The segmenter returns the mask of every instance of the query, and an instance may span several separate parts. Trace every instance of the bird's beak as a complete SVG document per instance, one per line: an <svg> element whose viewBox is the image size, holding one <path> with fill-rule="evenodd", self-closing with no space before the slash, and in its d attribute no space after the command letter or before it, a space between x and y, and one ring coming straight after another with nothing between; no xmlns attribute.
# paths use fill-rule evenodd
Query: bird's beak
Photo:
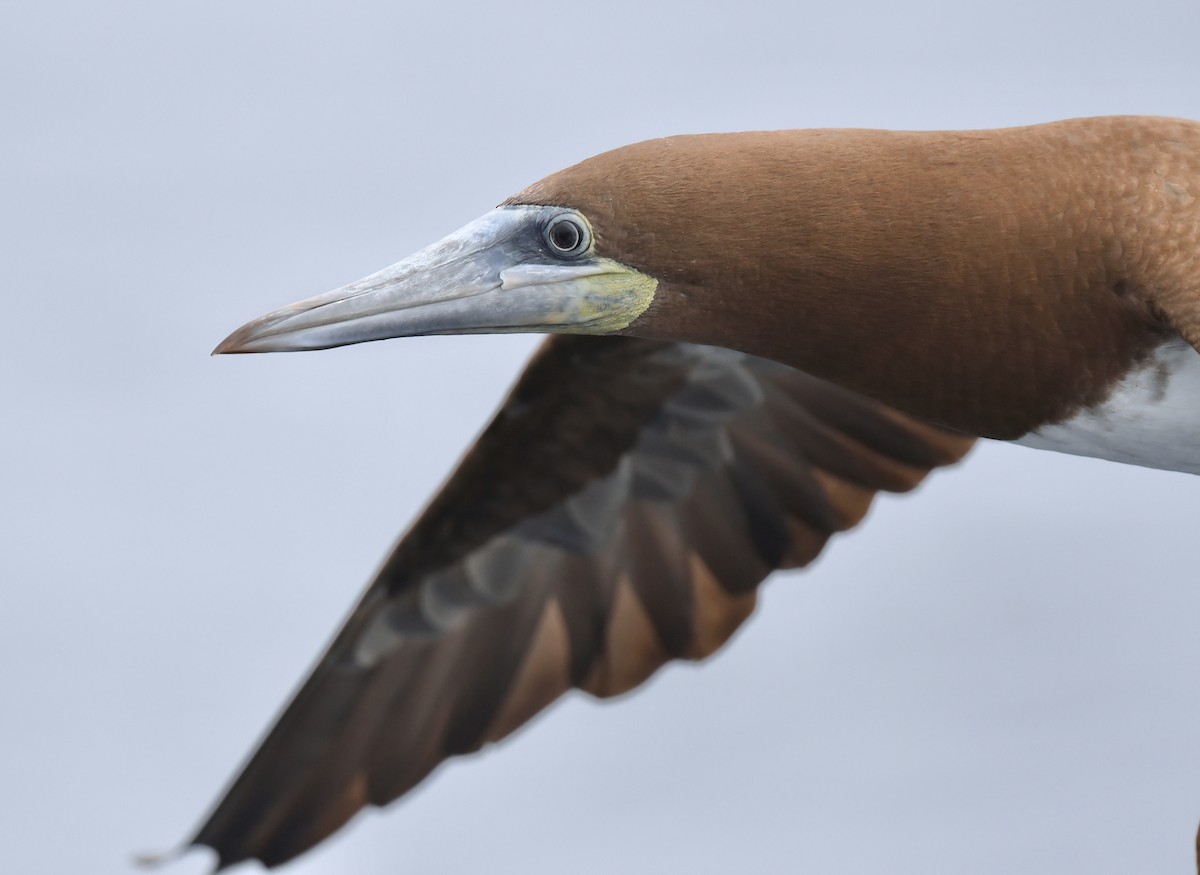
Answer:
<svg viewBox="0 0 1200 875"><path fill-rule="evenodd" d="M439 334L540 332L605 334L625 328L649 306L657 281L613 260L596 256L591 241L585 251L568 259L551 252L544 234L547 224L566 213L588 226L580 214L557 207L509 206L493 210L449 236L406 259L354 283L267 314L237 329L214 350L214 354L286 351L320 349L394 337Z"/></svg>

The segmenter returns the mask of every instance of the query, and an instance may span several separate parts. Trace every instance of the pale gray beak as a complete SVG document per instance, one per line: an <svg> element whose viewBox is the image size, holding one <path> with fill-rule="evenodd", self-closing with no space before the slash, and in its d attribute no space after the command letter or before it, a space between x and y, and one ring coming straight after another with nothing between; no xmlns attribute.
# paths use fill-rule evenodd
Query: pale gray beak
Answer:
<svg viewBox="0 0 1200 875"><path fill-rule="evenodd" d="M334 291L308 299L262 316L233 332L215 349L213 354L313 350L394 337L437 334L539 332L604 333L624 327L648 306L656 282L614 261L596 257L589 224L578 212L558 207L512 206L497 208L440 241L390 267ZM582 236L578 247L570 252L555 251L546 229L565 220L576 223Z"/></svg>

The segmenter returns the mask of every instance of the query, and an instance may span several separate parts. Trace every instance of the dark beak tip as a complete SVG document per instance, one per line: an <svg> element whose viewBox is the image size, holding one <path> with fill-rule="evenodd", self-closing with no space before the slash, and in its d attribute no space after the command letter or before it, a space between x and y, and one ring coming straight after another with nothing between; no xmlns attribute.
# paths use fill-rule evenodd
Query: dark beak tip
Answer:
<svg viewBox="0 0 1200 875"><path fill-rule="evenodd" d="M276 333L275 326L289 318L313 309L313 305L306 300L272 312L246 323L231 333L214 348L211 355L241 354L262 353L291 348L286 346L273 346L269 342Z"/></svg>
<svg viewBox="0 0 1200 875"><path fill-rule="evenodd" d="M233 354L239 352L238 345L237 331L220 342L212 351L209 355L214 356L229 354Z"/></svg>
<svg viewBox="0 0 1200 875"><path fill-rule="evenodd" d="M248 346L258 335L262 320L256 320L239 328L230 334L213 349L210 355L215 356L220 355L249 353L256 352Z"/></svg>

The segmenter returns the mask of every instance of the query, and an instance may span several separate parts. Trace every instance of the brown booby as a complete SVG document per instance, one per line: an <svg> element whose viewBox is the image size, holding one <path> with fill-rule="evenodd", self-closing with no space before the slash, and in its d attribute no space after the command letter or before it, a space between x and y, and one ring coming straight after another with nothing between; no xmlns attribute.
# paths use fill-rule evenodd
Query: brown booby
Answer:
<svg viewBox="0 0 1200 875"><path fill-rule="evenodd" d="M361 281L263 316L230 335L216 353L318 349L400 336L497 332L551 333L482 436L387 560L311 675L192 840L217 851L220 868L251 857L275 866L314 846L368 804L382 805L408 791L444 760L504 737L573 686L604 697L630 690L670 659L702 659L721 645L753 609L757 584L774 569L808 564L832 534L857 524L878 490L907 491L933 468L958 461L978 436L1200 474L1200 123L1124 116L973 132L783 131L672 137L616 149L549 176L432 246Z"/></svg>

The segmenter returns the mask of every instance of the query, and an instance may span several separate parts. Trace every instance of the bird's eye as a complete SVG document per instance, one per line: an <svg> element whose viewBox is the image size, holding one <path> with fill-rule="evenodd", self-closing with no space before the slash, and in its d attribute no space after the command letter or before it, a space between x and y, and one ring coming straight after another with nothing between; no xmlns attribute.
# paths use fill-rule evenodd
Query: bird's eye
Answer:
<svg viewBox="0 0 1200 875"><path fill-rule="evenodd" d="M590 244L589 233L583 221L576 217L567 215L560 215L549 222L545 230L545 238L551 248L557 255L571 257L579 255L586 251Z"/></svg>

